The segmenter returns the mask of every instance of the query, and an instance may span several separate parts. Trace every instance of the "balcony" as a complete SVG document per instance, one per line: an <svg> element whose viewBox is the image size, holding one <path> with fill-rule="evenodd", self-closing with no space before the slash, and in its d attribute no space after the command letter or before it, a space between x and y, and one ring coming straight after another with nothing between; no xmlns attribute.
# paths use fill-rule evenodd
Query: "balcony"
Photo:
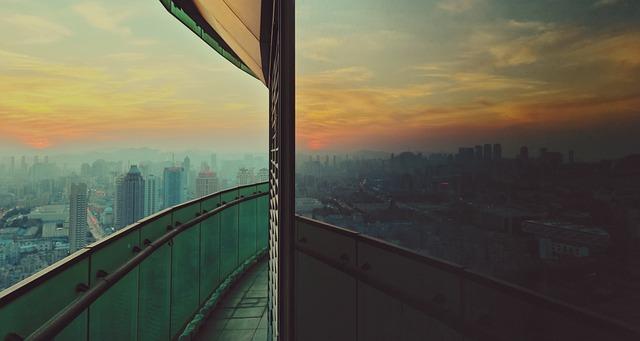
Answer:
<svg viewBox="0 0 640 341"><path fill-rule="evenodd" d="M0 295L0 334L3 339L15 339L30 338L46 340L54 338L62 340L99 339L126 340L132 339L166 340L178 338L197 313L215 304L223 293L234 284L237 278L263 255L267 247L268 219L267 183L230 189L170 208L127 227L107 238L88 246L68 257L6 290Z"/></svg>
<svg viewBox="0 0 640 341"><path fill-rule="evenodd" d="M230 189L168 209L125 228L106 239L93 244L6 290L0 297L0 334L7 340L31 339L154 340L188 339L215 340L267 340L270 305L267 296L267 263L263 257L268 244L267 183ZM638 340L638 329L550 299L516 286L472 272L454 264L421 255L367 236L298 216L296 220L294 293L295 305L294 331L297 340L518 340L566 339L571 340Z"/></svg>

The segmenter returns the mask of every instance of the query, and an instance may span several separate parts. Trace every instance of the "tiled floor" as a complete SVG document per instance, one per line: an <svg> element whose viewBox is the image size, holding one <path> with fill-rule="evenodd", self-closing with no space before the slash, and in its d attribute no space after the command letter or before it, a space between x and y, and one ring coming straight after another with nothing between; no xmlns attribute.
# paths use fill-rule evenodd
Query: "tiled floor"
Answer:
<svg viewBox="0 0 640 341"><path fill-rule="evenodd" d="M267 261L263 261L247 273L225 298L212 314L196 336L196 340L206 340L263 341L267 340Z"/></svg>

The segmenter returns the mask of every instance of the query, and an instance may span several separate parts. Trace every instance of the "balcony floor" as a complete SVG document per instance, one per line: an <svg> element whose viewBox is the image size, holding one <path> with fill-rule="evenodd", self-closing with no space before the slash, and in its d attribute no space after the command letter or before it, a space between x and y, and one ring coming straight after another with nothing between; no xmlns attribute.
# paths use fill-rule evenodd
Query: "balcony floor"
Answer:
<svg viewBox="0 0 640 341"><path fill-rule="evenodd" d="M242 277L240 281L223 300L201 328L196 336L196 340L206 340L263 341L267 340L267 327L268 323L267 312L267 261L265 260L252 268Z"/></svg>

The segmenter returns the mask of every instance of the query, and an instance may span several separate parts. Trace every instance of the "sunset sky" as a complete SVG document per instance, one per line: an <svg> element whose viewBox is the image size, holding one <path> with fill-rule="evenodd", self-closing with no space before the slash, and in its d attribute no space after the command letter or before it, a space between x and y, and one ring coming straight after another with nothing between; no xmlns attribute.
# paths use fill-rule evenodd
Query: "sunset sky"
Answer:
<svg viewBox="0 0 640 341"><path fill-rule="evenodd" d="M578 158L603 158L640 151L640 0L556 0L534 1L496 0L298 0L297 5L297 97L298 149L306 151L395 150L456 151L458 146L502 142L506 153L511 155L522 144L565 151L575 148ZM264 150L267 142L267 92L263 85L220 57L168 13L157 0L118 1L38 0L0 0L3 13L0 17L0 152L70 150L109 147L199 148L229 151Z"/></svg>
<svg viewBox="0 0 640 341"><path fill-rule="evenodd" d="M448 1L416 0L323 0L302 0L298 2L298 116L299 140L303 146L336 150L343 146L359 149L454 151L457 146L502 142L506 153L512 155L523 143L535 148L545 146L562 151L574 149L580 158L617 156L640 151L640 59L640 1L630 0L452 0Z"/></svg>
<svg viewBox="0 0 640 341"><path fill-rule="evenodd" d="M157 0L116 1L40 0L0 0L2 11L0 21L0 150L44 149L54 151L114 147L150 147L166 149L197 148L229 151L264 150L267 139L268 95L265 87L253 78L241 72L213 51L190 31L171 16Z"/></svg>

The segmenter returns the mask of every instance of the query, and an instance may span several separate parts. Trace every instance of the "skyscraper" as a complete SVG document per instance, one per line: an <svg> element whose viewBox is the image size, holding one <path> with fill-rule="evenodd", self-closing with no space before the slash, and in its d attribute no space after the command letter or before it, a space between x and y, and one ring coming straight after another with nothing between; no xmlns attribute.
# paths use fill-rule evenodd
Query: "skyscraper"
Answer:
<svg viewBox="0 0 640 341"><path fill-rule="evenodd" d="M484 144L483 159L487 161L491 161L492 159L492 145L490 144Z"/></svg>
<svg viewBox="0 0 640 341"><path fill-rule="evenodd" d="M195 171L192 171L191 166L191 162L190 157L186 156L183 162L183 175L182 177L184 194L183 201L190 199L193 195L195 191Z"/></svg>
<svg viewBox="0 0 640 341"><path fill-rule="evenodd" d="M70 252L72 253L82 248L86 244L87 222L87 206L88 202L87 185L83 183L76 184L72 183L70 189L70 193L69 198L70 202L69 217L69 242Z"/></svg>
<svg viewBox="0 0 640 341"><path fill-rule="evenodd" d="M525 160L527 160L529 157L529 151L527 146L522 146L520 149L519 158Z"/></svg>
<svg viewBox="0 0 640 341"><path fill-rule="evenodd" d="M254 178L253 171L252 169L248 169L243 167L238 170L237 177L237 185L245 185L250 184L254 182Z"/></svg>
<svg viewBox="0 0 640 341"><path fill-rule="evenodd" d="M140 172L136 165L132 165L128 173L124 176L118 190L119 194L117 197L119 198L116 222L118 222L117 229L133 223L144 217L144 192L145 188L144 181Z"/></svg>
<svg viewBox="0 0 640 341"><path fill-rule="evenodd" d="M114 220L113 227L118 228L123 226L120 220L121 216L120 212L123 211L123 205L124 201L123 197L124 193L122 183L123 185L124 177L123 175L118 175L115 179L115 190L113 202L113 210Z"/></svg>
<svg viewBox="0 0 640 341"><path fill-rule="evenodd" d="M180 204L185 200L185 192L184 169L181 167L168 167L164 169L163 180L163 201L164 207L168 207Z"/></svg>
<svg viewBox="0 0 640 341"><path fill-rule="evenodd" d="M145 179L144 204L144 216L148 216L157 212L159 207L158 202L158 196L157 180L154 175L150 175Z"/></svg>
<svg viewBox="0 0 640 341"><path fill-rule="evenodd" d="M202 197L215 192L219 189L218 179L215 173L207 169L203 169L198 175L196 179L196 197Z"/></svg>
<svg viewBox="0 0 640 341"><path fill-rule="evenodd" d="M259 169L256 175L256 182L265 182L269 180L269 170L266 168L263 168ZM334 165L335 163L335 155L334 157Z"/></svg>
<svg viewBox="0 0 640 341"><path fill-rule="evenodd" d="M475 148L475 159L478 160L483 160L483 147L480 145L476 145Z"/></svg>
<svg viewBox="0 0 640 341"><path fill-rule="evenodd" d="M501 144L497 143L493 145L493 160L501 160L502 158L502 149Z"/></svg>

